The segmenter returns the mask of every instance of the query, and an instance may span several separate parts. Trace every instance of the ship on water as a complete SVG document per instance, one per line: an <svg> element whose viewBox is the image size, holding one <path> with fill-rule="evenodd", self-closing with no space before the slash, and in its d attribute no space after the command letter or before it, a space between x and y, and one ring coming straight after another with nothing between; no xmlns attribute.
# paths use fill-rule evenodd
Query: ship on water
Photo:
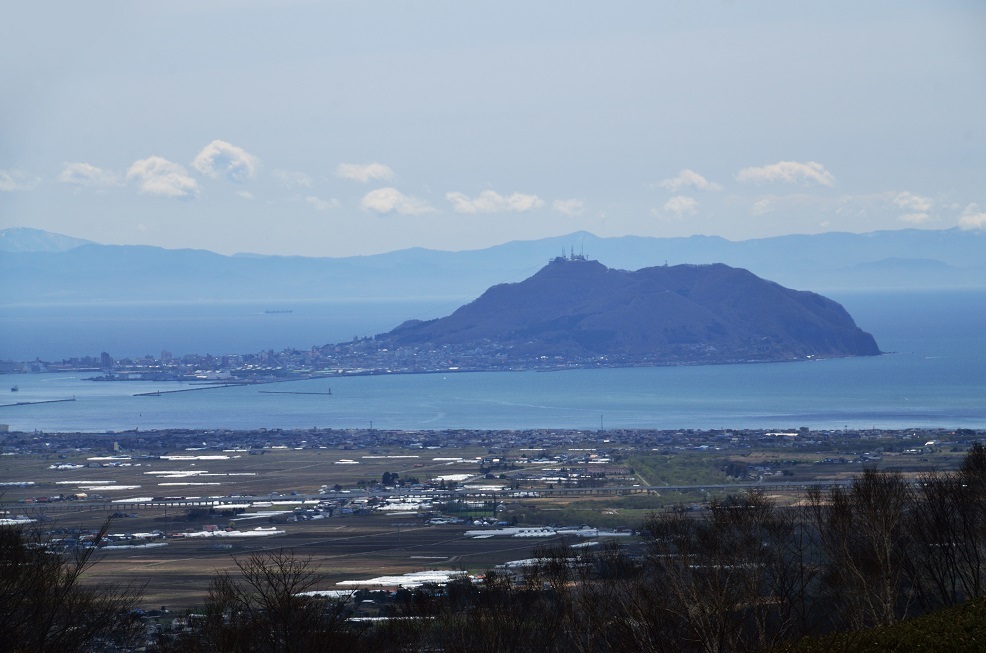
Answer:
<svg viewBox="0 0 986 653"><path fill-rule="evenodd" d="M293 309L267 309L263 312L266 314L288 314L293 313Z"/></svg>

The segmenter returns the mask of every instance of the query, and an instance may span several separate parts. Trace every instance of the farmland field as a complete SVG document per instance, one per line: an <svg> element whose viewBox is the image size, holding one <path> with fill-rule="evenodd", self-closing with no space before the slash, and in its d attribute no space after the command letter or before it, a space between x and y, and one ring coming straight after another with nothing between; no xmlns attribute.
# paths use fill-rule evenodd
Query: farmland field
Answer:
<svg viewBox="0 0 986 653"><path fill-rule="evenodd" d="M372 447L364 434L124 434L118 435L1 434L0 491L6 519L26 518L54 539L78 537L110 520L110 540L87 580L136 582L145 586L144 603L149 607L190 608L201 604L217 571L235 570L235 558L257 551L283 549L315 558L325 576L324 590L352 587L341 583L436 569L481 573L499 564L528 557L538 544L593 541L607 537L536 532L537 538L496 534L503 527L587 526L625 531L611 535L632 546L641 540L624 532L639 526L649 513L676 505L695 505L726 493L760 485L780 503L796 500L802 483L846 480L867 464L911 472L954 468L971 433L870 433L870 439L815 439L797 446L750 432L724 440L721 434L585 433L392 433L379 435Z"/></svg>

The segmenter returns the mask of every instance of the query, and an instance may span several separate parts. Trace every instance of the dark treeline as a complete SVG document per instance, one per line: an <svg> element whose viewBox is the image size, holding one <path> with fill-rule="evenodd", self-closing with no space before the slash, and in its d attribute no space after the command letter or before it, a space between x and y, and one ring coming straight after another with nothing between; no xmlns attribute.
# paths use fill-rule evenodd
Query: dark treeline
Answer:
<svg viewBox="0 0 986 653"><path fill-rule="evenodd" d="M83 575L95 562L96 548L78 548L68 553L52 550L41 531L5 526L0 528L0 652L61 652L131 650L142 642L145 628L136 610L143 589L134 585L94 585L83 583ZM108 523L97 533L96 542L108 533Z"/></svg>
<svg viewBox="0 0 986 653"><path fill-rule="evenodd" d="M809 492L796 507L779 507L757 490L716 501L699 515L682 509L652 516L646 524L649 542L645 555L632 556L616 545L597 551L556 548L541 550L518 582L503 574L488 575L482 590L463 583L440 592L416 591L397 611L407 619L386 622L384 642L402 643L412 650L485 651L781 651L804 637L890 624L983 596L986 566L986 449L976 445L957 474L926 474L914 485L897 472L866 470L848 486Z"/></svg>
<svg viewBox="0 0 986 653"><path fill-rule="evenodd" d="M895 471L865 470L847 486L807 492L795 506L779 506L758 490L714 501L703 511L677 510L651 515L644 527L646 543L641 551L613 545L540 548L519 571L490 571L480 585L468 580L398 592L380 621L352 620L355 607L349 601L304 594L325 585L314 560L283 551L258 553L238 560L236 573L218 575L212 582L204 609L177 629L161 632L149 648L163 653L209 651L303 652L314 651L613 651L780 651L807 637L885 626L984 596L986 576L986 449L976 444L956 473L929 473L914 483ZM12 650L48 650L27 645ZM4 624L12 617L5 602Z"/></svg>

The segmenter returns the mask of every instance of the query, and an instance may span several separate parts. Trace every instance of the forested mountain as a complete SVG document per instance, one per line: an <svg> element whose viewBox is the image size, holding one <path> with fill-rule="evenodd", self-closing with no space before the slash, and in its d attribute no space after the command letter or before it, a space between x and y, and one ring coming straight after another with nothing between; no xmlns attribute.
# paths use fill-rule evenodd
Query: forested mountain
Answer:
<svg viewBox="0 0 986 653"><path fill-rule="evenodd" d="M787 289L744 270L720 264L648 267L634 272L611 269L582 257L558 258L521 283L495 285L476 300L437 320L407 322L377 339L390 346L423 346L432 350L443 345L482 346L492 342L509 357L538 355L575 359L593 356L613 356L687 362L697 361L778 360L816 356L875 355L880 352L872 336L860 330L840 304L814 293Z"/></svg>

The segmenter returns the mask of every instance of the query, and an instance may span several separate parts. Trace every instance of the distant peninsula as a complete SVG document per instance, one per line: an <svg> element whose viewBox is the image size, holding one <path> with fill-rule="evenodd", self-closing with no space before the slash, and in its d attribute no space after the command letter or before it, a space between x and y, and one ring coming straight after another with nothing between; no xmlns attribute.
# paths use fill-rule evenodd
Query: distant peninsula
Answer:
<svg viewBox="0 0 986 653"><path fill-rule="evenodd" d="M579 255L559 256L523 282L498 284L445 317L426 321L410 320L383 334L309 348L218 356L190 354L177 358L164 351L160 360L150 357L114 360L109 353L54 363L0 363L0 372L89 370L103 372L94 381L172 380L200 383L205 387L333 376L527 370L693 365L793 361L881 354L874 337L859 328L841 304L812 292L791 290L743 269L720 264L660 266L630 271L613 269Z"/></svg>
<svg viewBox="0 0 986 653"><path fill-rule="evenodd" d="M881 352L873 336L861 330L841 305L816 293L790 290L744 270L722 264L649 267L634 271L612 269L579 255L558 257L523 282L497 285L446 317L428 321L410 321L372 339L376 348L389 350L405 360L418 356L429 358L442 351L468 367L481 360L481 368L509 367L628 366L708 364L802 360L816 358L877 355Z"/></svg>

